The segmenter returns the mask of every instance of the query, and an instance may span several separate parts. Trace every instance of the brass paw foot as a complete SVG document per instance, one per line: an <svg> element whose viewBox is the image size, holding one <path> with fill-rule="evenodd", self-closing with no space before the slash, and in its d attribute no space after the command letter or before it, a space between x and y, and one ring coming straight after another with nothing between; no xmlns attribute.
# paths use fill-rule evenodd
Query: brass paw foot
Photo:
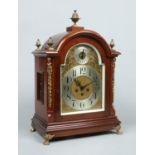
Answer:
<svg viewBox="0 0 155 155"><path fill-rule="evenodd" d="M43 144L45 145L49 145L49 141L53 139L54 135L48 134L48 133L44 135L44 140Z"/></svg>
<svg viewBox="0 0 155 155"><path fill-rule="evenodd" d="M30 131L33 132L35 132L37 130L33 127L31 127Z"/></svg>
<svg viewBox="0 0 155 155"><path fill-rule="evenodd" d="M117 125L114 129L117 135L118 133L118 135L122 133L120 132L121 126L119 125Z"/></svg>

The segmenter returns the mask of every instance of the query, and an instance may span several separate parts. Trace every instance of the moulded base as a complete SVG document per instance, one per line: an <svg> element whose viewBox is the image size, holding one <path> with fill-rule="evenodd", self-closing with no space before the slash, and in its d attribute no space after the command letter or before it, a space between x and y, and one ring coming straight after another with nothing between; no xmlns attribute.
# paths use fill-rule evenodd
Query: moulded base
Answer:
<svg viewBox="0 0 155 155"><path fill-rule="evenodd" d="M45 144L49 144L49 141L54 138L54 139L56 138L72 136L79 135L83 135L88 134L101 132L113 130L115 129L117 134L118 132L119 134L120 127L120 123L122 123L118 120L116 116L112 116L101 118L91 119L74 121L58 122L49 123L49 124L40 119L37 115L34 115L34 116L32 120L32 128L37 131L40 135L44 137L45 141L44 142Z"/></svg>

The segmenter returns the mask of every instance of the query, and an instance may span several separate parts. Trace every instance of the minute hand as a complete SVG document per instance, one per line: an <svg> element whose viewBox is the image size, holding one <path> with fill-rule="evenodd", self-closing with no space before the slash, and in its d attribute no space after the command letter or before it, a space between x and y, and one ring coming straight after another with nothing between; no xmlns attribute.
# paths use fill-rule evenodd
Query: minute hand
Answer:
<svg viewBox="0 0 155 155"><path fill-rule="evenodd" d="M82 87L80 81L79 81L75 79L74 80L77 86Z"/></svg>
<svg viewBox="0 0 155 155"><path fill-rule="evenodd" d="M95 82L96 81L93 81L81 87L82 90L88 86Z"/></svg>

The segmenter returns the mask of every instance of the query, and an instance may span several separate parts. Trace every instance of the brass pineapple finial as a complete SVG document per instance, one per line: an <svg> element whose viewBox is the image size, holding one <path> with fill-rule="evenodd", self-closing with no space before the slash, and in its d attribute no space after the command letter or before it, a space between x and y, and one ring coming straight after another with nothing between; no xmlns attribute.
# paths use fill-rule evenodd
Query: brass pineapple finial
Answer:
<svg viewBox="0 0 155 155"><path fill-rule="evenodd" d="M71 18L70 18L74 24L75 26L76 24L79 20L80 19L78 14L76 9L75 11L74 9L74 13L73 13Z"/></svg>
<svg viewBox="0 0 155 155"><path fill-rule="evenodd" d="M35 50L39 50L41 45L41 43L39 39L37 39L35 46L38 48Z"/></svg>
<svg viewBox="0 0 155 155"><path fill-rule="evenodd" d="M110 47L113 49L115 46L114 39L111 39L110 43Z"/></svg>
<svg viewBox="0 0 155 155"><path fill-rule="evenodd" d="M47 40L48 50L53 50L52 45L53 45L53 41L52 37L49 37L48 42Z"/></svg>

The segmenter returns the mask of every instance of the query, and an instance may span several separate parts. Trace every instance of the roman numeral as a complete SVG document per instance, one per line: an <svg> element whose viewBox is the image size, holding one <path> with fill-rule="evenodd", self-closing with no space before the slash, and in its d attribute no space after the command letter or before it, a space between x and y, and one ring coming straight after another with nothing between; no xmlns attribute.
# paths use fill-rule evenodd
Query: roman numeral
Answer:
<svg viewBox="0 0 155 155"><path fill-rule="evenodd" d="M67 94L67 96L70 100L72 98Z"/></svg>
<svg viewBox="0 0 155 155"><path fill-rule="evenodd" d="M65 84L64 89L64 90L69 91L69 86L66 86Z"/></svg>
<svg viewBox="0 0 155 155"><path fill-rule="evenodd" d="M73 77L77 76L76 75L76 70L73 70Z"/></svg>
<svg viewBox="0 0 155 155"><path fill-rule="evenodd" d="M80 68L80 74L82 74L83 68Z"/></svg>
<svg viewBox="0 0 155 155"><path fill-rule="evenodd" d="M86 74L86 67L81 67L80 70L80 74Z"/></svg>
<svg viewBox="0 0 155 155"><path fill-rule="evenodd" d="M95 100L97 95L95 92L94 96L95 94Z"/></svg>
<svg viewBox="0 0 155 155"><path fill-rule="evenodd" d="M83 108L86 106L85 105L85 104L80 103L80 108L84 107Z"/></svg>

